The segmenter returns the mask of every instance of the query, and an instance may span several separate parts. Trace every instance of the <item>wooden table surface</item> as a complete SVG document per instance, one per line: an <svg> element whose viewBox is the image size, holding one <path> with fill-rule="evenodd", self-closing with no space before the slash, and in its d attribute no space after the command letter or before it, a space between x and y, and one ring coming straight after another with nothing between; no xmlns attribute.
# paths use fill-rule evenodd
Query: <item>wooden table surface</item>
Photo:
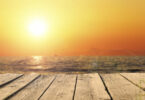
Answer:
<svg viewBox="0 0 145 100"><path fill-rule="evenodd" d="M8 73L4 74L0 74L0 100L145 100L145 73L122 73L102 74L97 73L85 74L54 74L42 75L34 73L28 74L15 74Z"/></svg>

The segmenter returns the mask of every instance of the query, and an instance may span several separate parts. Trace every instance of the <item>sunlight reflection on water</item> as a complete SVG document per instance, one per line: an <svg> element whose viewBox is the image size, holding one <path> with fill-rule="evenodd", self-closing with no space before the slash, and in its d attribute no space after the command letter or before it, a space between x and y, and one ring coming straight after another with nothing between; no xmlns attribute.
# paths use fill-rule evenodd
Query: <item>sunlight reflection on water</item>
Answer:
<svg viewBox="0 0 145 100"><path fill-rule="evenodd" d="M34 56L32 57L35 63L36 64L40 64L42 61L42 56Z"/></svg>
<svg viewBox="0 0 145 100"><path fill-rule="evenodd" d="M30 67L30 69L44 69L44 67L42 66L32 66L34 67Z"/></svg>
<svg viewBox="0 0 145 100"><path fill-rule="evenodd" d="M44 57L40 56L34 56L32 57L35 65L36 63L37 65L42 63L42 58ZM43 67L41 66L35 66L34 70L35 69L43 69Z"/></svg>

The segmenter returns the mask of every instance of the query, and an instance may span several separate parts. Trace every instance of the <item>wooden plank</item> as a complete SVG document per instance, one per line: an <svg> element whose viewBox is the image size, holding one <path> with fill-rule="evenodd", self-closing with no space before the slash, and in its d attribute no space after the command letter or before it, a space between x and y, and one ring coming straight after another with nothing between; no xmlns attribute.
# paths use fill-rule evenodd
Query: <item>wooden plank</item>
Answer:
<svg viewBox="0 0 145 100"><path fill-rule="evenodd" d="M102 77L111 95L113 99L114 100L145 100L145 91L144 91L136 86L134 85L130 82L124 78L119 74L101 74Z"/></svg>
<svg viewBox="0 0 145 100"><path fill-rule="evenodd" d="M83 75L78 75L78 77L76 89L74 100L110 100L110 98L108 94L105 90L105 88L102 82L102 80L101 80L99 75L97 74L81 74Z"/></svg>
<svg viewBox="0 0 145 100"><path fill-rule="evenodd" d="M9 73L5 74L0 74L0 87L1 87L7 84L20 77L21 76L23 75L21 74L12 74Z"/></svg>
<svg viewBox="0 0 145 100"><path fill-rule="evenodd" d="M144 90L145 90L145 73L120 73L120 74L130 81Z"/></svg>
<svg viewBox="0 0 145 100"><path fill-rule="evenodd" d="M74 91L75 83L76 79L76 75L57 75L57 76L54 82L53 83L44 94L40 99L41 100L72 100Z"/></svg>
<svg viewBox="0 0 145 100"><path fill-rule="evenodd" d="M5 99L11 96L16 93L22 89L35 79L40 75L37 74L28 74L30 75L25 75L20 78L17 80L16 80L13 82L2 88L0 88L0 100Z"/></svg>
<svg viewBox="0 0 145 100"><path fill-rule="evenodd" d="M38 79L36 80L31 84L25 88L17 94L10 99L12 100L38 100L39 98L47 88L48 88L55 78L55 76L54 75L50 75L48 76L44 75L42 76Z"/></svg>

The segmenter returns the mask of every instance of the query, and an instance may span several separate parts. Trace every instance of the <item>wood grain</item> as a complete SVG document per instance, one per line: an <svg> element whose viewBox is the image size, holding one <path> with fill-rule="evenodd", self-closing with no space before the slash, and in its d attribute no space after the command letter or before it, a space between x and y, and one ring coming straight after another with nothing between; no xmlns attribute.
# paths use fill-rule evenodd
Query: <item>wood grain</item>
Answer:
<svg viewBox="0 0 145 100"><path fill-rule="evenodd" d="M48 86L49 88L49 86L54 79L56 77L53 75L43 75L41 76L31 84L25 88L17 94L10 99L13 100L38 100L38 99L43 93Z"/></svg>
<svg viewBox="0 0 145 100"><path fill-rule="evenodd" d="M119 73L123 76L136 85L140 87L144 90L145 90L145 73Z"/></svg>
<svg viewBox="0 0 145 100"><path fill-rule="evenodd" d="M101 79L100 78L98 74L81 74L83 75L78 75L78 79L77 84L75 96L74 98L76 98L73 100L110 100L110 98L108 94L105 90L105 88L103 84Z"/></svg>
<svg viewBox="0 0 145 100"><path fill-rule="evenodd" d="M16 80L13 82L2 88L0 88L0 100L5 99L16 93L23 88L33 80L39 76L38 74L28 74L30 75L25 75L20 78L17 80Z"/></svg>
<svg viewBox="0 0 145 100"><path fill-rule="evenodd" d="M108 88L111 95L114 100L145 100L145 91L144 91L136 86L134 85L130 82L124 78L119 74L101 74L101 76L102 76L105 83L107 87Z"/></svg>
<svg viewBox="0 0 145 100"><path fill-rule="evenodd" d="M57 75L57 78L56 79L53 83L44 94L40 99L41 100L72 100L74 91L75 83L76 79L76 75Z"/></svg>
<svg viewBox="0 0 145 100"><path fill-rule="evenodd" d="M11 82L21 76L23 75L21 74L12 74L8 73L6 74L0 74L0 87L1 87Z"/></svg>

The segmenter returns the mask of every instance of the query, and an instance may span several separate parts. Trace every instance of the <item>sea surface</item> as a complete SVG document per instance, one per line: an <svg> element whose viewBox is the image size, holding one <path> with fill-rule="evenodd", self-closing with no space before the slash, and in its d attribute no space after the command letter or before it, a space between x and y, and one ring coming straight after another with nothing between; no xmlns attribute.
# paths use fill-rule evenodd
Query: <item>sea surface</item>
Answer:
<svg viewBox="0 0 145 100"><path fill-rule="evenodd" d="M14 72L14 73L18 72L27 73L31 72L46 73L52 72L55 73L55 72L60 73L91 73L95 72L106 73L125 72L145 72L145 56L29 56L25 57L0 57L0 73L10 72Z"/></svg>

